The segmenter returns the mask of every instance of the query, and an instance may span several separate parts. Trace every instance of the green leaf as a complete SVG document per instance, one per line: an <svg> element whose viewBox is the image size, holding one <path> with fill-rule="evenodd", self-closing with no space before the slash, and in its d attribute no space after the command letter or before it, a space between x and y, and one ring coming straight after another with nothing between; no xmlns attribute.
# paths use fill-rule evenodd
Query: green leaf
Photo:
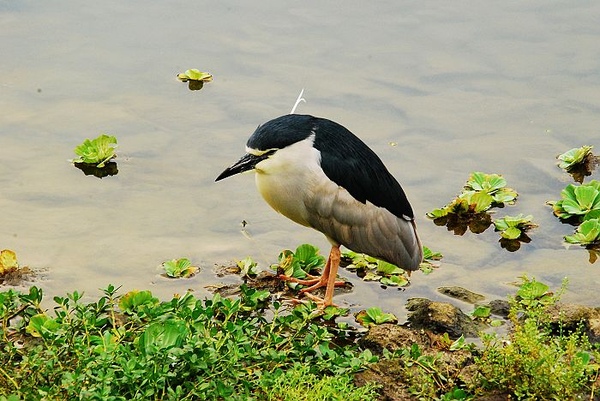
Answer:
<svg viewBox="0 0 600 401"><path fill-rule="evenodd" d="M553 207L553 211L556 216L562 219L566 219L577 216L581 222L593 218L600 217L600 182L593 180L590 183L577 186L570 184L561 191L561 195L562 199L558 201L548 203Z"/></svg>
<svg viewBox="0 0 600 401"><path fill-rule="evenodd" d="M174 278L188 278L196 274L199 269L198 267L192 265L190 260L186 258L182 258L178 259L173 259L169 261L163 262L163 267L167 276Z"/></svg>
<svg viewBox="0 0 600 401"><path fill-rule="evenodd" d="M385 323L395 323L399 320L393 314L389 313L385 313L378 307L372 307L368 309L361 311L357 314L355 318L357 322L365 327L369 327L373 325L377 325Z"/></svg>
<svg viewBox="0 0 600 401"><path fill-rule="evenodd" d="M143 354L147 355L162 354L166 350L176 347L181 347L185 338L189 334L188 329L184 321L170 319L163 322L156 322L149 325L142 334L139 339L139 347Z"/></svg>
<svg viewBox="0 0 600 401"><path fill-rule="evenodd" d="M490 316L491 312L491 307L483 305L481 305L476 307L474 311L472 313L473 316L477 318L487 318Z"/></svg>
<svg viewBox="0 0 600 401"><path fill-rule="evenodd" d="M92 140L86 139L81 145L77 146L74 150L79 157L71 162L75 163L81 163L95 165L99 168L105 167L105 163L116 157L115 150L117 143L116 137L104 134L103 134Z"/></svg>
<svg viewBox="0 0 600 401"><path fill-rule="evenodd" d="M51 339L55 337L60 327L60 323L55 320L50 318L44 314L38 314L31 317L26 329L27 333L35 337L40 337L46 340Z"/></svg>
<svg viewBox="0 0 600 401"><path fill-rule="evenodd" d="M566 242L573 244L578 244L585 245L594 244L600 242L600 219L595 219L585 220L581 225L580 224L573 235L568 235L564 237Z"/></svg>
<svg viewBox="0 0 600 401"><path fill-rule="evenodd" d="M560 162L559 163L559 167L563 169L568 170L574 167L575 165L583 163L588 155L591 154L591 150L594 148L592 146L585 145L579 148L575 148L571 149L564 153L557 156L557 158Z"/></svg>
<svg viewBox="0 0 600 401"><path fill-rule="evenodd" d="M158 304L159 300L152 295L151 291L147 290L140 291L136 290L132 290L122 296L119 301L119 307L123 312L127 313L134 314L141 310L145 306L152 306Z"/></svg>

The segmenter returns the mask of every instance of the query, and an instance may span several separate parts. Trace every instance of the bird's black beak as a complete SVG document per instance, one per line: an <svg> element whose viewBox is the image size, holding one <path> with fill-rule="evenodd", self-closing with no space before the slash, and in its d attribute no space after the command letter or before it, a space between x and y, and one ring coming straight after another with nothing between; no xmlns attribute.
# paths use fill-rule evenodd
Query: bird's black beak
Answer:
<svg viewBox="0 0 600 401"><path fill-rule="evenodd" d="M258 156L250 154L245 154L242 158L232 165L226 169L216 178L215 182L234 175L247 171L254 169L257 163L269 156L264 155Z"/></svg>

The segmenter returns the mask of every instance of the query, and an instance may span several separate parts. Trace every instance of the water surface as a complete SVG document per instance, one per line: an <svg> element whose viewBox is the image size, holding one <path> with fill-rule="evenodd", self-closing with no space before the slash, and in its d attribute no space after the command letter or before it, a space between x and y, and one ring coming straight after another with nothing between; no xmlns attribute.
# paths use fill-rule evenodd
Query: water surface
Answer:
<svg viewBox="0 0 600 401"><path fill-rule="evenodd" d="M307 101L297 112L327 117L345 125L372 147L403 185L415 209L421 236L426 245L444 254L443 267L431 275L413 274L412 285L403 291L385 290L342 272L357 285L355 292L337 297L342 305L380 306L403 317L406 298L420 296L448 300L434 291L439 285L459 285L496 299L514 291L511 283L524 273L557 286L566 275L571 280L567 300L597 306L598 266L588 264L587 251L563 248L561 237L574 229L557 222L544 202L557 199L570 178L555 166L555 156L573 147L591 143L600 152L599 116L600 102L600 5L593 2L408 2L205 2L183 1L159 3L110 1L89 3L62 1L1 1L0 6L0 108L0 247L16 250L21 263L40 271L37 283L51 295L78 289L94 296L109 283L123 286L123 290L148 288L164 299L192 288L199 295L209 294L203 286L222 281L213 275L214 266L252 255L264 268L275 261L280 251L309 241L328 253L328 244L321 234L298 226L273 212L256 193L252 176L240 176L215 184L214 177L243 154L245 141L258 124L288 112L302 87ZM426 220L425 213L450 201L459 191L471 171L500 172L520 195L517 204L497 214L532 214L540 227L532 233L532 242L513 254L499 248L495 232L457 237ZM83 174L69 163L76 145L103 132L118 136L118 175L100 180ZM189 280L162 279L158 265L164 260L186 256L203 268L203 273ZM212 72L216 79L198 92L191 92L174 77L190 67ZM247 221L250 239L241 233L241 221Z"/></svg>

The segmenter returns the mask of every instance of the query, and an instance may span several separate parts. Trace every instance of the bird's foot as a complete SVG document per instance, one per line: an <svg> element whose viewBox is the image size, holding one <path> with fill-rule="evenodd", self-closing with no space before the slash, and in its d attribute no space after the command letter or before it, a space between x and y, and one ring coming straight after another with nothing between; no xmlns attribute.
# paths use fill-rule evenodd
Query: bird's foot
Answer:
<svg viewBox="0 0 600 401"><path fill-rule="evenodd" d="M328 303L327 300L309 293L310 292L303 292L304 296L306 297L317 304L318 309L324 309L329 306L333 306L336 307L338 306L331 301L330 299Z"/></svg>
<svg viewBox="0 0 600 401"><path fill-rule="evenodd" d="M288 276L282 274L278 276L280 280L296 283L303 285L308 287L299 290L304 293L313 291L319 288L327 286L327 277L318 277L307 275L308 279L299 279L294 277ZM335 281L334 286L339 287L343 286L347 283L344 281Z"/></svg>
<svg viewBox="0 0 600 401"><path fill-rule="evenodd" d="M300 279L282 274L281 273L278 277L278 278L284 281L286 281L296 283L307 286L311 286L317 283L321 280L321 277L312 276L307 274L308 279Z"/></svg>

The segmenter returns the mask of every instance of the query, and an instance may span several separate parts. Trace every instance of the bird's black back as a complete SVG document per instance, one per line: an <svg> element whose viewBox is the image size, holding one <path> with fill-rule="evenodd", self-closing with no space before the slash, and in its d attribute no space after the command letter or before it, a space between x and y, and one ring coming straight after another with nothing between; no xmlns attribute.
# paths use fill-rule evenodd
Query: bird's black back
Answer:
<svg viewBox="0 0 600 401"><path fill-rule="evenodd" d="M403 216L414 218L413 210L403 190L397 181L389 172L379 157L363 142L351 132L341 125L327 119L304 115L289 114L279 117L259 126L255 132L248 141L247 146L257 150L280 149L307 138L315 132L314 147L321 152L321 166L326 175L338 185L346 189L354 198L363 203L368 201L379 207L383 207L401 219Z"/></svg>

